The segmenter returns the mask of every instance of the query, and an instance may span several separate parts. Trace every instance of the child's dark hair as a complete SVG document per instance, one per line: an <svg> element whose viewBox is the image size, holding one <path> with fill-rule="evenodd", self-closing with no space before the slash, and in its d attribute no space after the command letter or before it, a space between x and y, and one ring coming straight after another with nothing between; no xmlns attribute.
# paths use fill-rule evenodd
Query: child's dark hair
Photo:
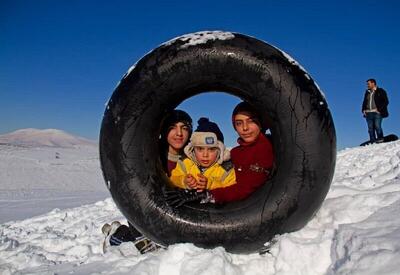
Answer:
<svg viewBox="0 0 400 275"><path fill-rule="evenodd" d="M169 145L167 139L168 133L176 123L181 122L185 124L189 129L189 138L192 133L192 120L190 116L185 111L179 110L172 110L167 114L162 122L160 130L159 143L159 150L162 164L165 170L167 170L167 166L168 152Z"/></svg>
<svg viewBox="0 0 400 275"><path fill-rule="evenodd" d="M260 128L260 129L263 128L261 124L261 118L257 110L251 105L247 102L243 101L244 102L240 102L234 109L232 113L232 122L235 129L235 123L234 118L237 114L242 113L248 113L252 115L252 118L257 124Z"/></svg>

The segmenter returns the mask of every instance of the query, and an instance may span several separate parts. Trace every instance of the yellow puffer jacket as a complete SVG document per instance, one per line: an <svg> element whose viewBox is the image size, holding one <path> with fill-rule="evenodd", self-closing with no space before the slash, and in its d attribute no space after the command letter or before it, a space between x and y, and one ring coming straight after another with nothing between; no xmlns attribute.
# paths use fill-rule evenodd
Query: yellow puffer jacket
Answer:
<svg viewBox="0 0 400 275"><path fill-rule="evenodd" d="M210 190L222 187L226 187L236 183L236 179L234 169L232 168L226 171L220 164L216 163L205 170L203 174L208 180L206 189ZM189 187L184 184L184 179L187 174L190 174L198 180L198 174L201 174L201 172L197 165L191 160L191 159L187 158L182 161L178 161L176 168L172 170L170 178L172 186L173 186L185 189Z"/></svg>

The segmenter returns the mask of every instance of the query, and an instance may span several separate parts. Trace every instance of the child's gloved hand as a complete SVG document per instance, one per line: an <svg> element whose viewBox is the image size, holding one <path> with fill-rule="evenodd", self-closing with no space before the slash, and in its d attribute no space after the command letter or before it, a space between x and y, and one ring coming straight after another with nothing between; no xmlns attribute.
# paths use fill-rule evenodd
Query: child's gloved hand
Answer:
<svg viewBox="0 0 400 275"><path fill-rule="evenodd" d="M196 188L197 190L201 190L201 191L205 189L206 189L208 182L207 176L206 178L203 174L198 174L198 180Z"/></svg>
<svg viewBox="0 0 400 275"><path fill-rule="evenodd" d="M187 174L184 179L184 184L190 189L196 189L196 188L198 184L197 180L192 176L194 175L188 174Z"/></svg>
<svg viewBox="0 0 400 275"><path fill-rule="evenodd" d="M196 190L181 189L178 189L174 190L169 190L164 192L164 195L168 204L172 207L174 208L178 208L183 205L189 202L200 201L209 197L208 191L199 192Z"/></svg>

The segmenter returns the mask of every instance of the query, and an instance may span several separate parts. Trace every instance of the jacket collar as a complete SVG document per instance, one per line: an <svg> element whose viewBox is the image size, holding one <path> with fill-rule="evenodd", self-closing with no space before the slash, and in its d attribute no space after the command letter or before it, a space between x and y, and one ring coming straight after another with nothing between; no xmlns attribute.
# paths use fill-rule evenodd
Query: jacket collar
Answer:
<svg viewBox="0 0 400 275"><path fill-rule="evenodd" d="M379 88L376 86L375 89L368 89L366 90L370 93L375 92L377 92Z"/></svg>

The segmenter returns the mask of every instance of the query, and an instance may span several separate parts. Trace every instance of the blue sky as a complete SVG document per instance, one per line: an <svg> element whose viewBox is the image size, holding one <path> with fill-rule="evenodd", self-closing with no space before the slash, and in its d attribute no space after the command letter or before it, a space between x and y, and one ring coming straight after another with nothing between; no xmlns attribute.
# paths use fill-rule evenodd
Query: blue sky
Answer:
<svg viewBox="0 0 400 275"><path fill-rule="evenodd" d="M378 85L387 90L390 102L389 109L390 115L383 123L384 132L400 134L400 88L398 67L400 63L400 2L396 1L238 1L98 1L14 1L2 0L0 7L0 134L23 128L55 128L92 139L97 139L105 106L116 85L127 69L145 54L162 43L182 34L204 30L219 30L239 32L259 38L289 53L307 70L325 93L335 122L339 149L355 146L368 138L365 120L361 116L360 107L367 78L377 78ZM230 117L232 108L239 100L233 96L218 93L200 95L183 102L181 106L197 120L199 116L207 115L221 125L228 146L235 146L235 134L231 128Z"/></svg>

